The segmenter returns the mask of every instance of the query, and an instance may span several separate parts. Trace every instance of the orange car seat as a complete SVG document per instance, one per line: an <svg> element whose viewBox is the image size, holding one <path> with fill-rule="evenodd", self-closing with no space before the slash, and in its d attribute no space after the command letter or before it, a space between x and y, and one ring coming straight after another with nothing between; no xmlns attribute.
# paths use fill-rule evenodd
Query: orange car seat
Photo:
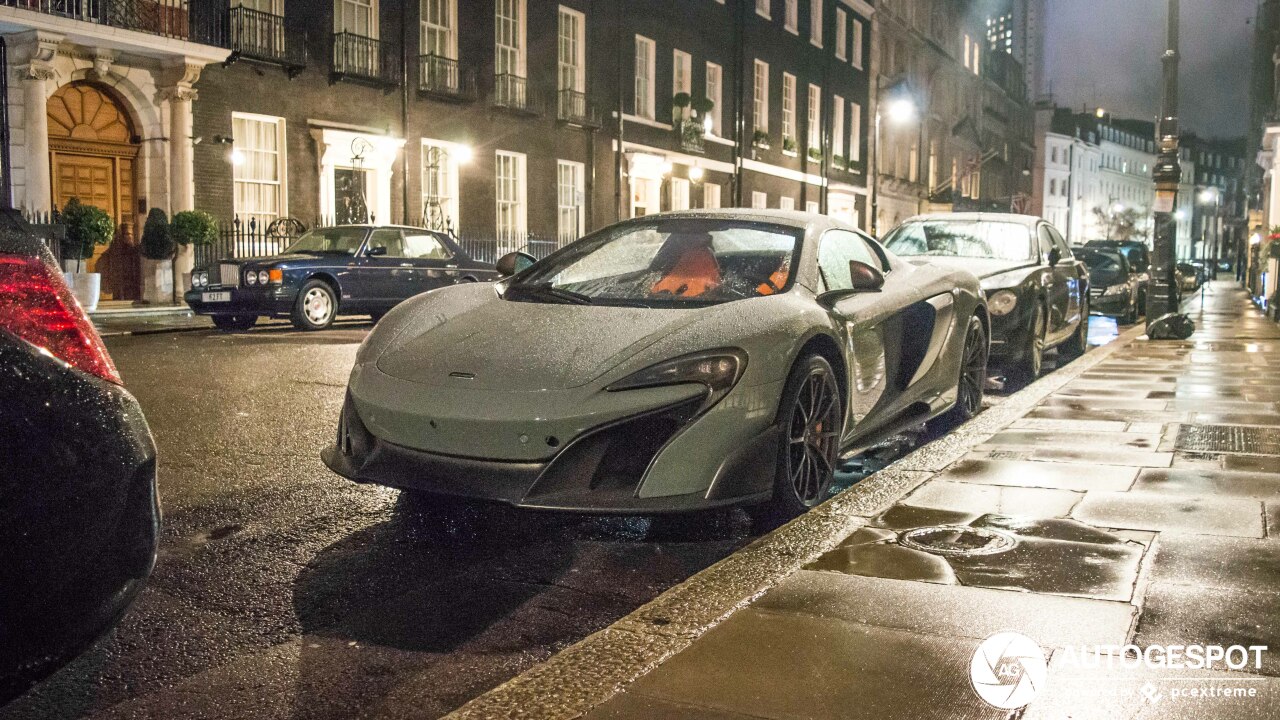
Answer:
<svg viewBox="0 0 1280 720"><path fill-rule="evenodd" d="M719 265L710 247L710 236L692 238L693 242L688 242L689 238L673 238L668 242L680 243L674 248L678 255L675 260L650 290L654 295L669 294L684 297L697 297L722 284ZM665 246L659 254L667 255L669 249Z"/></svg>
<svg viewBox="0 0 1280 720"><path fill-rule="evenodd" d="M787 282L789 275L789 260L784 260L777 270L776 270L763 282L757 288L757 293L762 296L767 296L781 292L782 288Z"/></svg>

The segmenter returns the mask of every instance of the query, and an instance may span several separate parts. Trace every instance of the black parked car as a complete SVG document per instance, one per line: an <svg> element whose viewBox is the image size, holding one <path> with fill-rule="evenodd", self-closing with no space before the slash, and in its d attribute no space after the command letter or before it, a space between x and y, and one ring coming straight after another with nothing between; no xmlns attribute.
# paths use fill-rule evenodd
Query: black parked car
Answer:
<svg viewBox="0 0 1280 720"><path fill-rule="evenodd" d="M1133 271L1125 254L1117 249L1097 248L1079 248L1074 251L1076 257L1084 262L1089 269L1091 286L1091 309L1094 314L1112 317L1122 324L1131 324L1137 321L1139 314L1139 297L1140 275Z"/></svg>
<svg viewBox="0 0 1280 720"><path fill-rule="evenodd" d="M156 484L156 453L151 433L135 399L126 390L95 329L66 286L50 252L11 217L0 216L0 398L0 600L0 704L12 698L80 653L117 622L145 583L154 563L159 524Z"/></svg>
<svg viewBox="0 0 1280 720"><path fill-rule="evenodd" d="M1061 234L1044 220L1030 216L976 213L922 215L908 220L885 236L885 244L891 251L919 262L937 263L968 270L981 279L987 297L991 319L991 364L1002 369L1015 383L1032 381L1041 373L1044 350L1059 346L1068 358L1079 356L1088 348L1089 276L1084 264L1075 259Z"/></svg>
<svg viewBox="0 0 1280 720"><path fill-rule="evenodd" d="M1086 243L1084 247L1094 249L1113 249L1124 253L1130 267L1130 271L1136 275L1138 298L1138 314L1144 317L1146 313L1146 305L1150 280L1150 249L1143 241L1094 240Z"/></svg>
<svg viewBox="0 0 1280 720"><path fill-rule="evenodd" d="M307 232L277 256L235 260L223 260L193 273L192 288L183 297L195 313L210 315L215 325L223 330L244 330L253 326L259 317L288 317L297 329L318 330L328 327L338 315L369 314L376 320L398 303L414 295L450 284L498 279L493 266L474 260L446 234L413 227L356 225L320 228Z"/></svg>

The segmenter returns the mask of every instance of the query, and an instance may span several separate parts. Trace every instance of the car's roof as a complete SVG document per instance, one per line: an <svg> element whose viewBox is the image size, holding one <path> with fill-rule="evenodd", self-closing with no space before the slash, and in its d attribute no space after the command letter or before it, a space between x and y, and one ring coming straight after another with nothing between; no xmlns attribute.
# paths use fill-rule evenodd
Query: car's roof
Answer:
<svg viewBox="0 0 1280 720"><path fill-rule="evenodd" d="M954 213L933 213L917 215L909 218L902 222L931 222L946 221L975 222L980 221L1013 223L1033 227L1045 220L1037 216L1003 213L965 212L956 212Z"/></svg>
<svg viewBox="0 0 1280 720"><path fill-rule="evenodd" d="M638 223L654 219L714 219L772 223L802 228L815 227L819 228L838 227L844 229L857 229L838 219L820 214L801 211L774 209L731 208L727 209L698 209L683 211L673 211L636 218L623 222Z"/></svg>
<svg viewBox="0 0 1280 720"><path fill-rule="evenodd" d="M413 230L428 232L438 232L443 235L444 233L440 231L433 231L425 228L414 226L391 224L354 223L346 224L329 225L312 228L314 230L318 230L338 228L377 229L390 229Z"/></svg>

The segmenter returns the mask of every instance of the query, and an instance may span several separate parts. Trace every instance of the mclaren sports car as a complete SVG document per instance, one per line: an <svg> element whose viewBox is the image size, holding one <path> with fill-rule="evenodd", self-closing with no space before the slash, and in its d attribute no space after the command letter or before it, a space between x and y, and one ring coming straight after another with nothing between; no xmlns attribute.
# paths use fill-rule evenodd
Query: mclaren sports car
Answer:
<svg viewBox="0 0 1280 720"><path fill-rule="evenodd" d="M500 282L445 287L413 297L390 311L359 347L333 445L321 453L326 466L345 478L436 496L466 497L531 508L612 514L677 512L740 504L780 516L796 515L826 499L839 456L869 447L912 424L964 420L980 410L989 349L990 323L980 282L965 270L905 262L859 231L832 218L790 211L728 210L658 214L626 221L595 232L539 261L514 253L499 260Z"/></svg>

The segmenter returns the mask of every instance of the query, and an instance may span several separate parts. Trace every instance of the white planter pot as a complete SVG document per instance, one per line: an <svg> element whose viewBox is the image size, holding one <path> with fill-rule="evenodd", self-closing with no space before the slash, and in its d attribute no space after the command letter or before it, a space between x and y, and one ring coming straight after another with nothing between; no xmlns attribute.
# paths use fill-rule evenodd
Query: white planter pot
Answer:
<svg viewBox="0 0 1280 720"><path fill-rule="evenodd" d="M143 299L147 302L153 304L167 304L173 302L173 273L172 260L153 260L142 258L143 284Z"/></svg>
<svg viewBox="0 0 1280 720"><path fill-rule="evenodd" d="M179 289L179 293L184 292L190 288L190 278L193 270L194 262L194 247L190 245L180 246L177 249L175 260L175 267L182 284Z"/></svg>
<svg viewBox="0 0 1280 720"><path fill-rule="evenodd" d="M101 284L101 273L67 272L64 277L73 295L84 309L89 312L95 311L100 298Z"/></svg>

